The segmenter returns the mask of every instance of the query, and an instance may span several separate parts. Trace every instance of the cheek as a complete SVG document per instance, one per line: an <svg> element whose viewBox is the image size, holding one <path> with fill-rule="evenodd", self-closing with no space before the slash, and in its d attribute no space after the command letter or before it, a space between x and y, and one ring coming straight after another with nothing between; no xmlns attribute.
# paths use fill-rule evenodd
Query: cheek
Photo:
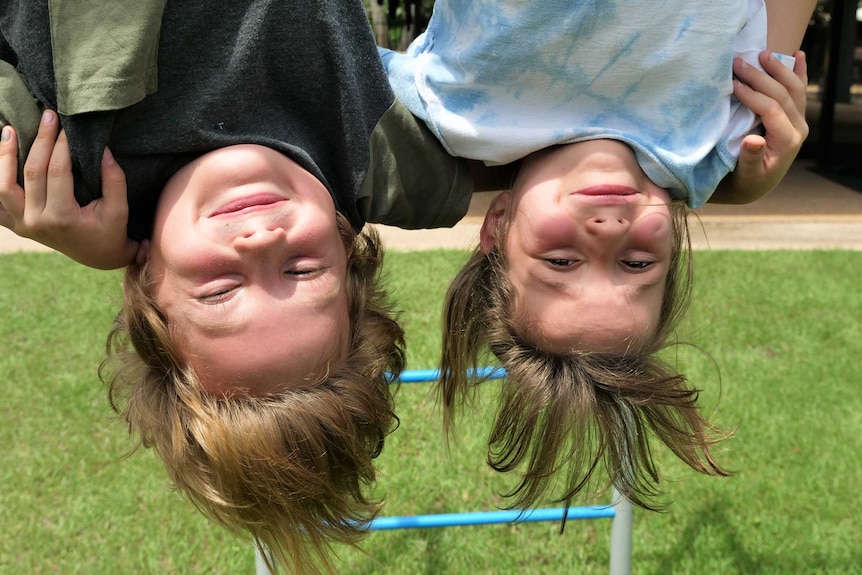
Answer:
<svg viewBox="0 0 862 575"><path fill-rule="evenodd" d="M161 244L153 249L150 261L151 268L163 282L171 285L184 284L190 282L203 282L228 273L236 272L235 263L226 258L224 254L214 249L214 246L198 237L189 237L179 243L167 242L165 238L161 238Z"/></svg>
<svg viewBox="0 0 862 575"><path fill-rule="evenodd" d="M316 206L307 208L300 214L294 215L296 219L286 224L285 229L289 230L288 234L291 245L298 248L307 249L315 247L319 250L322 246L343 245L336 221L335 213Z"/></svg>
<svg viewBox="0 0 862 575"><path fill-rule="evenodd" d="M671 243L672 233L672 227L670 215L668 213L654 212L639 219L632 228L631 234L635 242L647 245L654 249L669 249Z"/></svg>
<svg viewBox="0 0 862 575"><path fill-rule="evenodd" d="M573 224L572 218L567 214L561 212L547 211L534 211L516 216L513 227L521 238L523 245L539 251L552 250L570 246L574 243Z"/></svg>

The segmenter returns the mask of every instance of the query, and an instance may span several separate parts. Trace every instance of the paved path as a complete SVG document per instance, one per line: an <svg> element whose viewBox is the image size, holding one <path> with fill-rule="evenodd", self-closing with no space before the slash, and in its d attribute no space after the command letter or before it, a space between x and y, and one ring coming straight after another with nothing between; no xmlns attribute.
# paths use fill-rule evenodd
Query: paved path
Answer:
<svg viewBox="0 0 862 575"><path fill-rule="evenodd" d="M793 166L777 189L764 198L751 204L739 206L707 205L689 218L694 249L766 250L771 249L841 249L862 250L862 194L820 176L811 170L811 162L800 161ZM409 231L383 226L378 226L389 250L414 250L438 248L472 249L476 244L482 219L494 193L476 194L467 216L452 229Z"/></svg>
<svg viewBox="0 0 862 575"><path fill-rule="evenodd" d="M693 249L729 250L842 249L862 251L862 214L854 218L824 219L817 218L785 219L772 219L768 217L730 218L704 216L690 221ZM436 248L473 249L478 241L480 222L462 222L451 230L434 230L408 231L383 226L379 226L385 244L390 251L411 251Z"/></svg>
<svg viewBox="0 0 862 575"><path fill-rule="evenodd" d="M766 197L752 204L740 206L706 206L691 217L690 225L694 249L766 250L771 249L839 249L862 250L862 194L828 180L811 171L811 162L797 162L777 189ZM452 229L409 231L378 225L389 250L406 251L439 248L470 249L475 246L482 217L494 193L476 194L467 216ZM19 238L4 228L0 228L0 253L47 249L34 242Z"/></svg>

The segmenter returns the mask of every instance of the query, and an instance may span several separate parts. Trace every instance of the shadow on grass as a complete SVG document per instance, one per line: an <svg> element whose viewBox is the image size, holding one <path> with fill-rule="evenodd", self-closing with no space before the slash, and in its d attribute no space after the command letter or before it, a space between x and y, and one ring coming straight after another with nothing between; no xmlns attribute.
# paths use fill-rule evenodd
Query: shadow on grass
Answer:
<svg viewBox="0 0 862 575"><path fill-rule="evenodd" d="M677 566L685 559L692 559L692 552L696 548L698 540L707 531L718 531L723 534L721 538L721 552L733 566L736 573L756 573L762 566L759 559L751 555L746 549L745 542L740 539L722 504L717 502L712 502L700 510L682 531L684 535L670 551L663 557L657 556L658 563L653 572L657 575L665 575L671 573L679 572Z"/></svg>
<svg viewBox="0 0 862 575"><path fill-rule="evenodd" d="M740 536L735 526L740 520L729 516L725 504L714 500L699 510L682 531L683 537L666 554L653 554L656 567L651 571L655 575L664 575L694 571L682 571L679 566L697 563L696 551L699 539L709 537L710 541L710 554L724 558L726 565L725 575L738 574L742 575L761 574L862 574L862 550L854 550L845 558L830 556L819 551L790 555L768 548L752 550L750 544ZM776 546L782 542L775 541Z"/></svg>
<svg viewBox="0 0 862 575"><path fill-rule="evenodd" d="M369 549L367 555L356 556L361 558L342 571L351 575L373 575L382 573L393 572L393 565L399 565L399 558L408 557L416 555L417 538L424 542L424 549L421 555L421 570L415 569L414 573L428 575L437 575L447 572L448 564L443 546L443 535L440 529L431 528L427 529L411 529L388 533L385 546L381 548Z"/></svg>

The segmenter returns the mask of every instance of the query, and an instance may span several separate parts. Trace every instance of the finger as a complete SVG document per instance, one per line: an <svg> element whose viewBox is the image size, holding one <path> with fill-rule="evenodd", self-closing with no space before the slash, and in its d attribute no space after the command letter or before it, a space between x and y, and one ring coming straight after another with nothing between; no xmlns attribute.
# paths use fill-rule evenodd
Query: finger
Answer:
<svg viewBox="0 0 862 575"><path fill-rule="evenodd" d="M804 115L807 99L807 69L803 56L801 65L802 75L797 72L797 67L801 66L794 56L794 68L789 68L772 53L764 50L759 56L759 60L765 71L781 85L777 90L768 94L776 98L791 114L789 103L783 100L782 89L788 94L796 113Z"/></svg>
<svg viewBox="0 0 862 575"><path fill-rule="evenodd" d="M745 105L760 117L766 132L766 140L769 148L778 153L785 150L798 148L807 135L807 124L804 119L791 121L784 109L774 100L735 80L734 87L734 93L741 103Z"/></svg>
<svg viewBox="0 0 862 575"><path fill-rule="evenodd" d="M734 86L733 93L741 103L763 118L765 116L786 116L785 112L778 102L773 98L759 91L750 85L734 79Z"/></svg>
<svg viewBox="0 0 862 575"><path fill-rule="evenodd" d="M791 91L804 93L804 87L794 73L780 62L770 52L763 52L760 56L760 61L765 71L761 70L740 58L735 59L733 68L735 76L755 90L783 104L796 108L796 104L791 97Z"/></svg>
<svg viewBox="0 0 862 575"><path fill-rule="evenodd" d="M108 148L104 149L101 165L102 197L95 208L96 217L107 228L115 231L118 236L117 240L124 240L126 244L126 262L133 261L134 252L130 252L130 240L126 237L129 211L128 207L125 175Z"/></svg>
<svg viewBox="0 0 862 575"><path fill-rule="evenodd" d="M61 130L55 142L47 170L45 214L64 220L68 219L72 213L78 210L78 205L74 197L74 185L72 173L72 164L71 155L65 130Z"/></svg>
<svg viewBox="0 0 862 575"><path fill-rule="evenodd" d="M798 148L808 135L808 125L804 117L796 112L792 105L789 111L773 99L758 92L740 82L734 81L734 94L739 100L743 104L760 117L766 132L768 147L776 151L793 148Z"/></svg>
<svg viewBox="0 0 862 575"><path fill-rule="evenodd" d="M17 180L18 170L18 163L17 134L11 124L3 127L0 137L0 205L3 209L0 213L0 225L11 229L14 225L14 218L22 216L24 208L24 193Z"/></svg>
<svg viewBox="0 0 862 575"><path fill-rule="evenodd" d="M116 161L108 148L105 148L102 159L101 166L103 205L108 208L117 213L127 214L128 210L126 181L124 173L122 169Z"/></svg>
<svg viewBox="0 0 862 575"><path fill-rule="evenodd" d="M59 130L59 123L56 113L47 109L43 114L36 137L26 160L24 170L25 212L32 212L35 216L43 211L47 195L47 172L54 146Z"/></svg>
<svg viewBox="0 0 862 575"><path fill-rule="evenodd" d="M804 51L799 50L794 54L795 62L793 71L797 76L802 84L807 87L808 83L807 61L807 57Z"/></svg>
<svg viewBox="0 0 862 575"><path fill-rule="evenodd" d="M734 71L741 80L761 96L756 101L762 106L770 106L770 102L766 98L778 103L791 123L795 126L802 126L805 122L806 86L802 84L796 74L779 61L770 52L764 51L760 57L769 73L758 70L753 66L739 59L734 60ZM762 112L753 108L748 102L743 102L758 113ZM733 93L739 97L736 85Z"/></svg>

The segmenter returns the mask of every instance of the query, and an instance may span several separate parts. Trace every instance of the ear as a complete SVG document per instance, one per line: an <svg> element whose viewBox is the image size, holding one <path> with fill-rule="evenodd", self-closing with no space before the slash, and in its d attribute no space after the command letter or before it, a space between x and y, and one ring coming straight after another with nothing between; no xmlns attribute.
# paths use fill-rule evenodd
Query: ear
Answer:
<svg viewBox="0 0 862 575"><path fill-rule="evenodd" d="M511 197L511 192L504 192L496 196L487 210L480 232L480 250L485 254L490 253L496 245L498 239L502 236L507 220Z"/></svg>
<svg viewBox="0 0 862 575"><path fill-rule="evenodd" d="M136 265L141 266L147 263L150 254L151 242L150 240L142 240L139 245L135 260Z"/></svg>

